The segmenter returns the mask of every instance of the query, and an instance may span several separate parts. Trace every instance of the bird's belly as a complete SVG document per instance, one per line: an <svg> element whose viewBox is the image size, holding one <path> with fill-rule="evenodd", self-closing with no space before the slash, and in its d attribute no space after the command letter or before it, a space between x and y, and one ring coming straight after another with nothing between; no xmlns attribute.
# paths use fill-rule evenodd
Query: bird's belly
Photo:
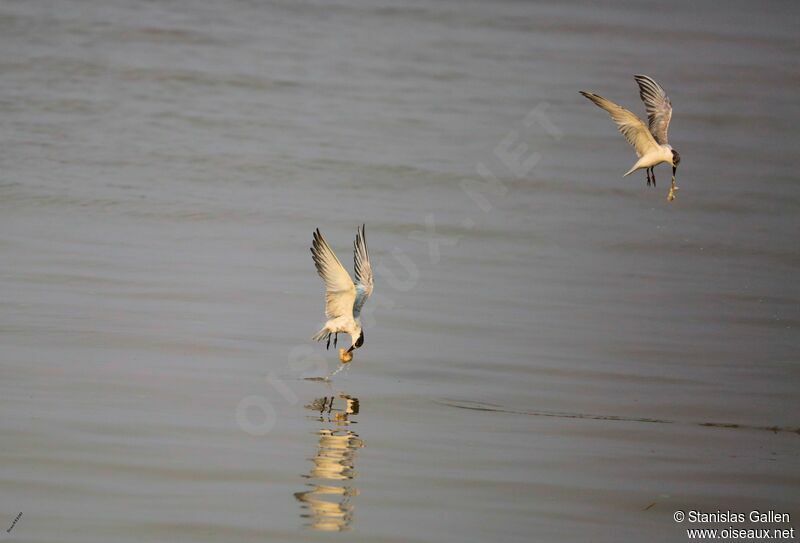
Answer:
<svg viewBox="0 0 800 543"><path fill-rule="evenodd" d="M649 168L668 161L663 155L662 153L651 153L644 156L638 161L639 167L644 167Z"/></svg>
<svg viewBox="0 0 800 543"><path fill-rule="evenodd" d="M328 322L327 326L328 330L334 333L339 333L344 332L348 333L355 329L355 323L353 319L349 319L346 317L339 317Z"/></svg>
<svg viewBox="0 0 800 543"><path fill-rule="evenodd" d="M638 162L638 166L647 168L655 166L662 163L666 163L670 164L672 160L672 153L670 149L665 146L661 146L661 147L643 156Z"/></svg>

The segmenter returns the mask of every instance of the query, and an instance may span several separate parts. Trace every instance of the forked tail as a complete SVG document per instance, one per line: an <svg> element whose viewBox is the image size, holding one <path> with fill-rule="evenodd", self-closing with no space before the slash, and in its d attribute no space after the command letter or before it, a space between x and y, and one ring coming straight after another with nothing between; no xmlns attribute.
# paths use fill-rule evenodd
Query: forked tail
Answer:
<svg viewBox="0 0 800 543"><path fill-rule="evenodd" d="M634 166L627 172L622 176L625 177L626 177L631 174L638 169L638 161L636 165L635 163Z"/></svg>
<svg viewBox="0 0 800 543"><path fill-rule="evenodd" d="M323 327L319 332L312 337L312 339L316 341L320 341L325 338L330 336L330 332L327 329L327 327Z"/></svg>

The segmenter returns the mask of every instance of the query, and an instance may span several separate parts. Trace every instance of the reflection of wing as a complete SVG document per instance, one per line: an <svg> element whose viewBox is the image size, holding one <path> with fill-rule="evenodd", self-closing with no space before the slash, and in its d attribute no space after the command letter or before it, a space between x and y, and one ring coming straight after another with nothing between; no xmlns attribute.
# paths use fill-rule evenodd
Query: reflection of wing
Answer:
<svg viewBox="0 0 800 543"><path fill-rule="evenodd" d="M649 130L639 118L634 114L611 101L592 93L580 91L581 94L601 108L608 112L613 120L618 126L619 131L623 134L626 139L636 150L637 156L641 157L655 148L657 144Z"/></svg>
<svg viewBox="0 0 800 543"><path fill-rule="evenodd" d="M668 130L672 112L671 102L663 89L651 78L645 75L635 75L634 77L640 89L640 97L645 104L648 116L649 129L656 141L660 144L668 144Z"/></svg>
<svg viewBox="0 0 800 543"><path fill-rule="evenodd" d="M316 268L326 287L326 317L330 319L345 315L352 314L356 293L355 286L350 277L318 229L313 233L312 255Z"/></svg>
<svg viewBox="0 0 800 543"><path fill-rule="evenodd" d="M353 309L353 313L354 317L358 317L362 307L373 291L373 275L369 258L365 233L365 225L362 226L357 235L354 245L354 268L356 280L356 297Z"/></svg>
<svg viewBox="0 0 800 543"><path fill-rule="evenodd" d="M317 531L344 531L351 525L354 506L350 504L350 496L357 493L357 489L330 485L309 485L313 488L308 491L294 493L295 498L303 504L302 508L309 511L301 515L311 521L306 525Z"/></svg>

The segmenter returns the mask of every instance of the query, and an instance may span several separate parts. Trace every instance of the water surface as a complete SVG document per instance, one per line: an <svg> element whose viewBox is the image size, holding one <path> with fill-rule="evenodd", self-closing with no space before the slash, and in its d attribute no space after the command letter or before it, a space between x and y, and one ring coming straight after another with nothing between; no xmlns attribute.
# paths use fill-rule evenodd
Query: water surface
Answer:
<svg viewBox="0 0 800 543"><path fill-rule="evenodd" d="M673 510L772 510L800 515L798 360L800 193L796 155L799 121L798 8L788 3L628 3L598 8L595 3L463 2L142 2L55 1L0 4L0 412L0 523L24 514L7 538L30 542L183 541L324 541L340 530L356 541L682 541L686 536L672 520ZM322 322L322 288L308 253L313 229L320 227L347 267L356 225L366 222L377 287L365 319L366 345L332 383L304 380L336 368L336 354L308 340ZM621 179L635 157L604 114L576 93L591 89L644 115L632 74L644 71L664 84L676 108L670 140L682 155L677 202L666 204L669 169L657 168L658 188L646 188L644 173Z"/></svg>

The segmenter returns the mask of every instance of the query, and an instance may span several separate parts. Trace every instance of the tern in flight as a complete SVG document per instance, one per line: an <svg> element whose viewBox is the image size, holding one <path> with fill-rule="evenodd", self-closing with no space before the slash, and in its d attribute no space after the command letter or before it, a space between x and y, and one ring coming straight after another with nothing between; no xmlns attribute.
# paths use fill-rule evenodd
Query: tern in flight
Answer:
<svg viewBox="0 0 800 543"><path fill-rule="evenodd" d="M673 170L671 187L668 196L669 201L674 200L678 188L675 184L675 174L680 161L680 154L668 144L668 129L672 114L671 102L662 87L651 78L645 75L634 75L640 90L640 97L645 104L648 116L648 126L631 112L613 102L593 93L582 91L580 93L599 107L608 112L622 134L635 149L639 159L624 176L626 176L639 169L646 169L647 186L656 184L653 168L658 164L665 163L672 165Z"/></svg>
<svg viewBox="0 0 800 543"><path fill-rule="evenodd" d="M362 347L364 339L360 318L361 309L373 291L373 277L365 234L364 225L358 230L354 245L354 258L355 284L318 229L314 232L311 253L318 273L325 283L326 293L325 313L328 320L325 325L312 339L319 341L327 338L326 349L330 347L332 334L336 348L339 333L348 333L351 337L351 346L347 351L341 350L340 355L341 362L350 362L353 350Z"/></svg>

